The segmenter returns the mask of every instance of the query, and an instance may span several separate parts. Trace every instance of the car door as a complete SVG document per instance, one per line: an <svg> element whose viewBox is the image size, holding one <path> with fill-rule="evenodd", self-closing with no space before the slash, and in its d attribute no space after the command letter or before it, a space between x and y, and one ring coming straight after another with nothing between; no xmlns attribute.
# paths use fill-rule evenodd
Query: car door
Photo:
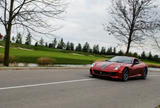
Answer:
<svg viewBox="0 0 160 108"><path fill-rule="evenodd" d="M131 72L131 76L136 75L140 73L140 66L141 68L140 63L138 59L134 59L133 62L132 66L131 70L132 68Z"/></svg>

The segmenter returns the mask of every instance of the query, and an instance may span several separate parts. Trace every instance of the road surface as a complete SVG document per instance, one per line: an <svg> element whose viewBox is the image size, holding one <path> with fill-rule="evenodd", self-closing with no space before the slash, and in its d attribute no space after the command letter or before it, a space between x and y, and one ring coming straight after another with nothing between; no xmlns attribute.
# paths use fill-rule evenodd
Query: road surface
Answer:
<svg viewBox="0 0 160 108"><path fill-rule="evenodd" d="M88 69L50 69L46 70L0 70L0 108L153 108L160 104L160 72L150 72L147 80L136 79L132 79L127 82L117 81L119 80L91 78L90 79Z"/></svg>

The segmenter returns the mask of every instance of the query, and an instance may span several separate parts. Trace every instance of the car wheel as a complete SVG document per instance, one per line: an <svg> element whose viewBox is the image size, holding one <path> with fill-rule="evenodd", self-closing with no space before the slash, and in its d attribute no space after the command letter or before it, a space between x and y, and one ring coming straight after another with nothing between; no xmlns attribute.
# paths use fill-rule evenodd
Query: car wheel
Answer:
<svg viewBox="0 0 160 108"><path fill-rule="evenodd" d="M128 70L129 69L125 68L122 73L122 81L127 81L129 77L128 74Z"/></svg>
<svg viewBox="0 0 160 108"><path fill-rule="evenodd" d="M148 78L147 77L147 68L144 68L144 70L141 78L144 79Z"/></svg>

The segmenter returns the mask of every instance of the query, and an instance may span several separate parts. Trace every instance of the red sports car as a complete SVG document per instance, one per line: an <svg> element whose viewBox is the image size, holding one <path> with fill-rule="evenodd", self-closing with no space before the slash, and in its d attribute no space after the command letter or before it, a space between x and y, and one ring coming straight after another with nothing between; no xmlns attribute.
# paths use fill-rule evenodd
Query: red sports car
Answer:
<svg viewBox="0 0 160 108"><path fill-rule="evenodd" d="M141 62L139 62L139 60L137 58L124 56L116 56L109 60L104 62L97 62L93 63L90 69L90 73L93 77L100 76L115 78L120 79L127 82L128 78L133 77L140 77L144 79L146 79L148 71L148 66L145 64Z"/></svg>

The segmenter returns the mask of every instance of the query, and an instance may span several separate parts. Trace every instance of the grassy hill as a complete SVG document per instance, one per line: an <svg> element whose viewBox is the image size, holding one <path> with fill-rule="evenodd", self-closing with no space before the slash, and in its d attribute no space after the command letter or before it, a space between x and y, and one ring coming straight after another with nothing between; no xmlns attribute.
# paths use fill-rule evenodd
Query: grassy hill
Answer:
<svg viewBox="0 0 160 108"><path fill-rule="evenodd" d="M99 60L113 57L111 56L106 56L108 57L96 55L92 55L88 53L79 52L73 51L68 51L59 49L55 49L49 48L38 46L37 47L30 45L24 45L12 43L11 45L10 54L10 55L15 57L15 62L33 63L36 63L38 58L43 57L47 57L56 59L55 63L58 64L89 64L95 61L95 60ZM0 54L3 54L4 52L4 48L2 47L0 49ZM0 42L0 46L5 46L4 45L4 42Z"/></svg>

